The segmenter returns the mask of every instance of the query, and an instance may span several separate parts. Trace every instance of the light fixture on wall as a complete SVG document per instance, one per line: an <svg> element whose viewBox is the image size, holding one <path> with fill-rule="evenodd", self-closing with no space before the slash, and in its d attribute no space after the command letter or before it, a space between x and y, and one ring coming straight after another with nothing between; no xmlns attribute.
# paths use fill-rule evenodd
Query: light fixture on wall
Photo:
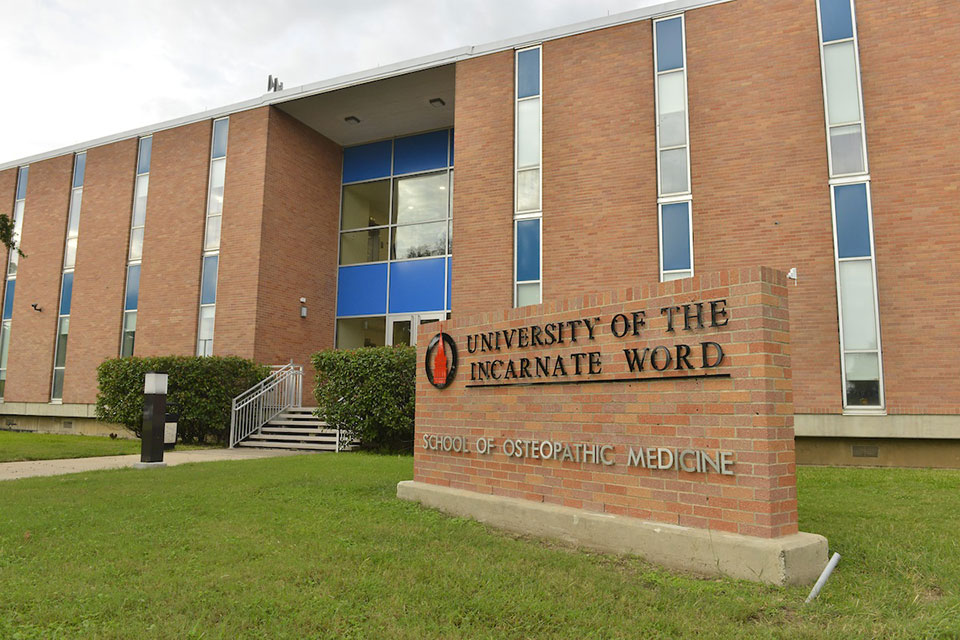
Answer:
<svg viewBox="0 0 960 640"><path fill-rule="evenodd" d="M429 104L435 108L440 108L445 106L446 104L442 98L437 97L429 100Z"/></svg>
<svg viewBox="0 0 960 640"><path fill-rule="evenodd" d="M360 123L360 119L355 116L351 115L344 118L345 122L349 123L347 124L355 125Z"/></svg>
<svg viewBox="0 0 960 640"><path fill-rule="evenodd" d="M307 316L306 298L304 297L299 298L300 304L300 318L306 318Z"/></svg>
<svg viewBox="0 0 960 640"><path fill-rule="evenodd" d="M31 306L34 310L38 312L42 312L42 308L38 306L38 303L32 303Z"/></svg>

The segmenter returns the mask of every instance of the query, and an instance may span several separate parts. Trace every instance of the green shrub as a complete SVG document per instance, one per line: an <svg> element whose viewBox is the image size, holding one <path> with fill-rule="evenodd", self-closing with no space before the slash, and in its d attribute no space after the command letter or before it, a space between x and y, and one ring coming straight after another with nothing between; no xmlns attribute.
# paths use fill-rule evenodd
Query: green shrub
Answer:
<svg viewBox="0 0 960 640"><path fill-rule="evenodd" d="M313 355L313 363L317 373L315 395L318 405L318 413L332 428L339 428L354 438L359 438L363 447L371 449L412 450L414 433L415 401L416 349L406 346L321 351Z"/></svg>
<svg viewBox="0 0 960 640"><path fill-rule="evenodd" d="M168 404L174 404L179 412L178 436L185 442L225 442L228 437L232 399L269 375L269 369L252 361L236 357L201 357L166 356L145 358L133 357L105 360L98 368L99 391L96 406L97 419L123 424L140 436L142 422L144 374L150 371L168 373Z"/></svg>

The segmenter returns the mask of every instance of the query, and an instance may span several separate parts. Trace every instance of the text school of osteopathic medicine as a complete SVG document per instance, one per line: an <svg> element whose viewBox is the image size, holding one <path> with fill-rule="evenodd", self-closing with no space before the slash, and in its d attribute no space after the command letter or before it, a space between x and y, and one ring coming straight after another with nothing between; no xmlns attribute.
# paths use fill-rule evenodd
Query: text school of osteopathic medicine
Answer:
<svg viewBox="0 0 960 640"><path fill-rule="evenodd" d="M667 565L781 583L810 582L826 564L826 540L797 530L795 463L960 467L960 392L955 367L960 295L948 275L960 247L957 210L960 21L951 3L934 0L680 0L492 44L463 48L262 96L248 101L0 165L0 199L13 217L24 256L8 255L0 329L0 411L8 427L94 433L97 364L120 355L229 355L309 366L309 354L320 349L415 343L419 347L414 481L400 484L398 495L503 526L646 556Z"/></svg>

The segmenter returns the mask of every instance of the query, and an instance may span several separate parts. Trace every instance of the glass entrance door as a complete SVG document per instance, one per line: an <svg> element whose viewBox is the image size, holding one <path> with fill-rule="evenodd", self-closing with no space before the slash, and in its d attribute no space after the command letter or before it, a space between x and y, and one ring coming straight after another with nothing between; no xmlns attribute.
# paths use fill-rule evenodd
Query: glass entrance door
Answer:
<svg viewBox="0 0 960 640"><path fill-rule="evenodd" d="M424 325L444 319L447 314L443 312L397 315L388 317L387 334L387 345L415 345L417 341L419 332ZM423 331L429 331L429 328L424 328Z"/></svg>

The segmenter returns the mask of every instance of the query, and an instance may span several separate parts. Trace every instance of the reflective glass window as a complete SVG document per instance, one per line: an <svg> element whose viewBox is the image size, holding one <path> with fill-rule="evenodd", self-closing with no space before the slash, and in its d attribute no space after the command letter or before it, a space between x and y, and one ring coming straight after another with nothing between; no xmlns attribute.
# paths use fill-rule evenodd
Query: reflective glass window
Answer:
<svg viewBox="0 0 960 640"><path fill-rule="evenodd" d="M448 215L449 197L449 178L446 172L395 179L395 191L393 221L398 224L404 224L446 219Z"/></svg>
<svg viewBox="0 0 960 640"><path fill-rule="evenodd" d="M201 291L201 304L212 304L216 302L217 277L218 269L218 255L204 257L203 262L202 284Z"/></svg>
<svg viewBox="0 0 960 640"><path fill-rule="evenodd" d="M73 272L68 272L63 274L60 306L59 313L61 315L69 315L70 313L72 298Z"/></svg>
<svg viewBox="0 0 960 640"><path fill-rule="evenodd" d="M680 17L656 22L657 71L666 71L683 67L683 53L684 47L682 29L682 19Z"/></svg>
<svg viewBox="0 0 960 640"><path fill-rule="evenodd" d="M134 354L135 339L137 315L137 311L129 311L124 314L123 325L123 331L121 347L121 357L128 357Z"/></svg>
<svg viewBox="0 0 960 640"><path fill-rule="evenodd" d="M661 244L663 255L663 271L670 271L691 268L690 251L690 244L689 203L676 203L662 205L661 210Z"/></svg>
<svg viewBox="0 0 960 640"><path fill-rule="evenodd" d="M66 317L59 318L56 348L55 367L64 367L66 359L67 341L70 319Z"/></svg>
<svg viewBox="0 0 960 640"><path fill-rule="evenodd" d="M225 178L225 166L226 160L224 158L216 160L211 163L210 184L210 193L208 203L208 215L217 215L221 213L223 208L223 201Z"/></svg>
<svg viewBox="0 0 960 640"><path fill-rule="evenodd" d="M73 188L82 187L84 183L86 153L78 153L75 157L75 161L73 181Z"/></svg>
<svg viewBox="0 0 960 640"><path fill-rule="evenodd" d="M128 265L124 310L136 310L138 306L139 285L141 264Z"/></svg>
<svg viewBox="0 0 960 640"><path fill-rule="evenodd" d="M390 195L390 180L385 180L348 185L343 187L341 229L347 230L387 225L389 221Z"/></svg>
<svg viewBox="0 0 960 640"><path fill-rule="evenodd" d="M388 257L388 243L389 233L387 227L353 232L342 233L340 237L340 265L348 265L369 262L385 261Z"/></svg>
<svg viewBox="0 0 960 640"><path fill-rule="evenodd" d="M823 43L853 37L853 24L850 0L819 0Z"/></svg>
<svg viewBox="0 0 960 640"><path fill-rule="evenodd" d="M18 172L17 190L16 197L17 200L21 200L25 198L27 186L29 170L29 167L21 167Z"/></svg>
<svg viewBox="0 0 960 640"><path fill-rule="evenodd" d="M213 133L212 152L211 157L215 159L225 157L227 150L229 118L222 118L224 119L215 120L213 124Z"/></svg>
<svg viewBox="0 0 960 640"><path fill-rule="evenodd" d="M392 258L399 260L445 254L447 243L446 234L448 225L446 221L441 222L401 226L395 227L393 231L393 243Z"/></svg>
<svg viewBox="0 0 960 640"><path fill-rule="evenodd" d="M14 299L16 280L12 279L6 281L3 312L2 318L5 320L12 318Z"/></svg>
<svg viewBox="0 0 960 640"><path fill-rule="evenodd" d="M867 257L871 256L871 248L869 230L869 218L866 185L862 184L834 186L835 207L837 218L837 236L838 254L840 258Z"/></svg>
<svg viewBox="0 0 960 640"><path fill-rule="evenodd" d="M381 317L353 318L343 318L337 320L337 349L343 349L385 346L386 322L385 317Z"/></svg>
<svg viewBox="0 0 960 640"><path fill-rule="evenodd" d="M517 245L517 270L516 277L517 281L540 280L540 220L536 219L516 221Z"/></svg>
<svg viewBox="0 0 960 640"><path fill-rule="evenodd" d="M149 173L151 161L152 143L152 136L141 138L140 141L138 154L137 173L140 174Z"/></svg>
<svg viewBox="0 0 960 640"><path fill-rule="evenodd" d="M517 98L523 98L538 95L540 94L540 48L527 49L517 53Z"/></svg>
<svg viewBox="0 0 960 640"><path fill-rule="evenodd" d="M860 406L867 407L880 405L879 360L878 353L850 353L845 355L846 391L846 405L852 407Z"/></svg>

